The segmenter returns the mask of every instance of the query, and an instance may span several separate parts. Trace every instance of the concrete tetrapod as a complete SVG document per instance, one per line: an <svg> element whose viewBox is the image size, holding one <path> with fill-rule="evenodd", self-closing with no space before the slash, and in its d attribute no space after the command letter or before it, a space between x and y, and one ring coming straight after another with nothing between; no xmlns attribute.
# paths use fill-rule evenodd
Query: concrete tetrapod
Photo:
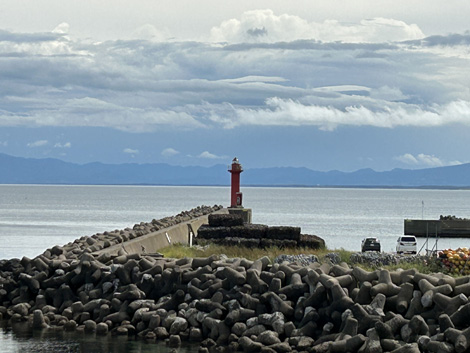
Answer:
<svg viewBox="0 0 470 353"><path fill-rule="evenodd" d="M32 326L42 330L45 325L100 335L113 334L127 336L132 339L137 336L150 342L171 339L173 346L185 341L201 342L201 351L221 353L230 349L239 349L247 352L286 353L290 351L327 352L415 352L419 351L440 352L463 352L468 350L468 341L470 306L463 293L456 293L457 289L466 284L443 275L423 275L416 271L366 271L341 265L314 263L304 267L288 263L270 264L266 257L252 262L244 259L227 259L215 256L193 259L169 259L142 254L137 256L128 254L102 256L86 252L69 254L69 250L56 248L52 253L34 259L0 262L0 277L3 287L0 296L0 314L11 321L30 321ZM39 286L30 278L41 278ZM422 299L426 296L425 306Z"/></svg>

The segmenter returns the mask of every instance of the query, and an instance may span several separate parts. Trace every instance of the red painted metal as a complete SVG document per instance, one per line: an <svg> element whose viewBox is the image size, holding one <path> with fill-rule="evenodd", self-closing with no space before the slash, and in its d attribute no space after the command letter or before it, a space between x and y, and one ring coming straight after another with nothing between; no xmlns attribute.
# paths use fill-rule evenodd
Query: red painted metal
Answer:
<svg viewBox="0 0 470 353"><path fill-rule="evenodd" d="M236 156L233 160L231 165L228 170L231 174L231 207L242 207L242 194L240 191L240 174L243 170L242 166L239 162Z"/></svg>

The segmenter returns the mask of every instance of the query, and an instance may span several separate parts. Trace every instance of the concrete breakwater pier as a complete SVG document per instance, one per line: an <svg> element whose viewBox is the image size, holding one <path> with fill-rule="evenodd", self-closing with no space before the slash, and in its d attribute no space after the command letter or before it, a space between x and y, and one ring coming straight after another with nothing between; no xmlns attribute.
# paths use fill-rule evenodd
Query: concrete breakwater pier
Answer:
<svg viewBox="0 0 470 353"><path fill-rule="evenodd" d="M470 238L470 219L460 218L453 216L441 216L439 220L410 219L404 219L404 235L413 235L417 237L444 238Z"/></svg>
<svg viewBox="0 0 470 353"><path fill-rule="evenodd" d="M85 335L119 335L139 338L148 342L166 340L169 346L178 347L183 341L200 342L200 353L232 351L279 353L296 352L467 352L470 346L470 302L470 276L456 278L441 274L423 274L413 270L384 270L368 271L336 261L323 263L314 262L304 266L294 262L273 263L266 257L253 261L216 255L204 258L171 259L162 257L152 248L160 246L150 239L155 236L173 244L180 235L183 239L198 231L197 224L207 221L209 214L226 212L219 206L197 208L173 217L136 225L131 229L109 232L79 239L62 247L56 246L33 259L0 260L0 317L11 322L27 321L34 330L58 329L81 332Z"/></svg>

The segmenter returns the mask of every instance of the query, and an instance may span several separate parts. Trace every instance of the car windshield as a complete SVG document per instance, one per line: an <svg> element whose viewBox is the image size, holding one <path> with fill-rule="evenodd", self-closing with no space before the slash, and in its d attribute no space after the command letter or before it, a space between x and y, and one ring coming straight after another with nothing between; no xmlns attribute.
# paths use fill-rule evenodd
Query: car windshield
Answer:
<svg viewBox="0 0 470 353"><path fill-rule="evenodd" d="M365 242L370 243L380 242L379 241L379 240L375 238L369 238L365 239Z"/></svg>
<svg viewBox="0 0 470 353"><path fill-rule="evenodd" d="M401 241L406 242L416 242L416 238L414 237L401 237Z"/></svg>

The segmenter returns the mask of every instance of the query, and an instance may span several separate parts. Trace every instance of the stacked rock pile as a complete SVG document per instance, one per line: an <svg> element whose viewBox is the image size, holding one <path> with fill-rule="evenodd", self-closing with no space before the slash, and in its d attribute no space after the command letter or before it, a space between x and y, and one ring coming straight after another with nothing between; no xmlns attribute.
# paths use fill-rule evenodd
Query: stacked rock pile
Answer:
<svg viewBox="0 0 470 353"><path fill-rule="evenodd" d="M394 253L368 252L358 252L356 253L352 253L350 257L350 263L355 264L363 264L367 265L371 267L378 268L384 266L397 265L403 263L429 263L431 259L427 256L421 255L406 255Z"/></svg>
<svg viewBox="0 0 470 353"><path fill-rule="evenodd" d="M310 265L311 264L320 262L317 256L315 255L297 254L299 255L289 255L283 254L276 257L273 262L276 263L280 264L284 262L291 263L295 263L299 265L306 266Z"/></svg>
<svg viewBox="0 0 470 353"><path fill-rule="evenodd" d="M277 353L298 352L467 352L470 348L470 302L470 277L454 278L440 273L429 275L412 270L389 270L366 271L358 267L350 268L347 264L315 263L305 266L289 263L271 264L267 257L254 261L243 259L221 259L216 255L206 258L167 259L148 255L95 256L87 251L75 258L64 258L60 255L40 256L32 260L25 259L0 262L0 315L13 321L29 321L34 329L46 329L52 326L66 330L76 330L88 333L136 336L149 341L166 340L172 346L177 346L184 340L200 342L200 353L212 350Z"/></svg>
<svg viewBox="0 0 470 353"><path fill-rule="evenodd" d="M296 247L304 247L316 249L326 246L324 240L314 235L301 234L301 230L299 227L283 226L270 226L259 224L245 224L240 216L233 214L211 214L209 217L209 224L200 226L196 240L199 245L204 245L211 243L227 246L232 246L259 247L264 248L276 246L281 248Z"/></svg>

